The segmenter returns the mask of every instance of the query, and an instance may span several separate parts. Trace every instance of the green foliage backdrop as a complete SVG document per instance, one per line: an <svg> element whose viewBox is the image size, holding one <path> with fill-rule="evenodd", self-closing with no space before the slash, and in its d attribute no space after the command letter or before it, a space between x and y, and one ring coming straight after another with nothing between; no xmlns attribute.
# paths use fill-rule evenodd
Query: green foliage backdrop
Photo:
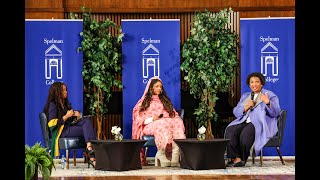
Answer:
<svg viewBox="0 0 320 180"><path fill-rule="evenodd" d="M81 43L81 47L78 48L79 51L83 51L83 61L84 61L82 74L84 79L84 103L90 113L95 119L97 123L97 139L104 139L102 129L102 120L104 120L108 111L107 104L112 94L112 87L122 88L122 82L116 78L122 73L121 64L121 45L123 34L120 26L108 19L100 22L95 21L91 16L91 10L88 12L85 11L85 7L82 7L83 15L83 32L80 34L83 38ZM111 35L111 29L120 32L115 35Z"/></svg>
<svg viewBox="0 0 320 180"><path fill-rule="evenodd" d="M203 12L197 12L193 18L191 32L191 34L183 45L182 52L182 56L183 60L181 65L181 69L184 73L184 79L189 85L190 92L196 99L200 99L199 106L195 109L194 113L196 116L196 123L198 127L205 126L207 129L206 136L209 138L213 138L211 127L211 120L217 120L217 114L215 113L214 106L218 98L217 95L218 92L227 92L236 75L236 68L238 67L237 52L239 37L237 33L231 30L229 21L232 10L231 8L227 9L224 9L216 13L211 12L207 10Z"/></svg>

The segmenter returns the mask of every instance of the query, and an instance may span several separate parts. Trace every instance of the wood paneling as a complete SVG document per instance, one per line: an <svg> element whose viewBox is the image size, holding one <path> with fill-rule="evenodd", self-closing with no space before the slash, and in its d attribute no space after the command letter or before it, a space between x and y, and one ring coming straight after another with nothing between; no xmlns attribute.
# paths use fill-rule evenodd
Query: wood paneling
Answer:
<svg viewBox="0 0 320 180"><path fill-rule="evenodd" d="M212 11L218 11L224 8L230 7L237 11L295 11L295 1L293 0L246 0L53 0L25 0L25 8L26 12L32 12L38 9L47 9L64 8L64 12L81 12L81 7L84 6L92 9L96 13L162 13L185 12L189 12L202 11L205 9Z"/></svg>
<svg viewBox="0 0 320 180"><path fill-rule="evenodd" d="M25 0L25 8L28 9L48 9L63 8L63 0Z"/></svg>
<svg viewBox="0 0 320 180"><path fill-rule="evenodd" d="M208 9L217 11L225 7L237 7L237 0L98 0L94 1L90 0L85 0L81 1L77 0L65 0L65 5L66 11L73 12L77 12L81 11L81 6L84 5L93 9L93 12L111 12L130 13L130 12L134 13L141 12L146 13L146 12L150 13L161 12L193 12L197 10L201 10Z"/></svg>
<svg viewBox="0 0 320 180"><path fill-rule="evenodd" d="M270 17L295 17L295 11L246 11L244 12L240 12L240 18L253 18Z"/></svg>
<svg viewBox="0 0 320 180"><path fill-rule="evenodd" d="M122 131L121 131L123 134L123 128L122 114L110 114L106 116L106 117L102 122L102 130L103 134L102 135L103 139L110 139L114 138L111 132L112 126L118 126L122 128ZM95 118L93 118L93 125L96 130L97 130L97 119Z"/></svg>
<svg viewBox="0 0 320 180"><path fill-rule="evenodd" d="M62 12L25 12L25 19L65 19L64 16L63 10Z"/></svg>
<svg viewBox="0 0 320 180"><path fill-rule="evenodd" d="M58 19L64 19L64 13L65 11L63 5L63 0L26 0L25 3L25 19L53 19L51 18Z"/></svg>
<svg viewBox="0 0 320 180"><path fill-rule="evenodd" d="M238 0L238 6L241 7L295 7L295 0Z"/></svg>

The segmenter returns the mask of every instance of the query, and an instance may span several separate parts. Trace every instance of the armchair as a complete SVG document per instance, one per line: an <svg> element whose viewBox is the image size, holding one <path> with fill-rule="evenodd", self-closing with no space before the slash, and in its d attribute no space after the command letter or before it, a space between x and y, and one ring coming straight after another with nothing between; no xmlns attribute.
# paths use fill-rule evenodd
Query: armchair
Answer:
<svg viewBox="0 0 320 180"><path fill-rule="evenodd" d="M277 151L281 161L284 166L285 162L284 161L282 155L280 151L280 146L281 146L283 142L284 130L286 121L287 111L285 110L281 110L280 114L278 118L278 124L277 122L278 127L278 131L276 135L269 140L264 147L275 147ZM260 166L262 166L263 162L262 148L260 151ZM254 165L254 154L252 157L252 162Z"/></svg>
<svg viewBox="0 0 320 180"><path fill-rule="evenodd" d="M84 137L70 137L66 138L59 138L59 145L60 149L65 150L66 150L66 168L69 169L69 150L72 150L73 152L73 163L75 167L76 165L76 149L86 149L86 143ZM49 151L50 153L51 145L50 131L47 124L47 118L45 114L43 112L39 114L41 128L45 146ZM86 154L84 154L84 162L86 162Z"/></svg>

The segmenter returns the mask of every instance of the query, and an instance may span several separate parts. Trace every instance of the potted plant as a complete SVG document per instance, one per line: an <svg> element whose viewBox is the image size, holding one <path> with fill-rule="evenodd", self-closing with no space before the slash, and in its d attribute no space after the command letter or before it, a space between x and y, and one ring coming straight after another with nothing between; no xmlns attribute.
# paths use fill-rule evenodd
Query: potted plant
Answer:
<svg viewBox="0 0 320 180"><path fill-rule="evenodd" d="M55 168L53 159L49 154L47 151L47 148L42 147L38 141L36 144L31 147L29 145L25 145L25 180L38 179L38 172L40 172L42 176L43 179L49 179L51 175L53 167L54 168Z"/></svg>
<svg viewBox="0 0 320 180"><path fill-rule="evenodd" d="M187 40L182 47L182 62L180 67L184 75L184 79L187 83L191 94L193 94L194 98L200 100L199 106L194 111L196 123L199 127L203 126L207 128L206 135L207 138L214 138L211 128L211 119L217 120L217 115L214 109L215 104L218 99L217 94L219 92L228 92L229 88L235 77L238 68L237 51L239 46L238 42L239 38L238 34L231 29L231 25L229 22L232 10L230 9L224 9L216 13L211 12L207 10L203 12L197 12L193 18L192 24L191 33Z"/></svg>

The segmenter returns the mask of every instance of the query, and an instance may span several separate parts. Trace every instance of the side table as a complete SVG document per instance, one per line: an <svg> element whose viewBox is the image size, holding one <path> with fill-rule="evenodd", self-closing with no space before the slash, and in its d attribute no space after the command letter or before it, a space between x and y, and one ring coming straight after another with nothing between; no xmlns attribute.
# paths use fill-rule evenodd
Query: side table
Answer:
<svg viewBox="0 0 320 180"><path fill-rule="evenodd" d="M140 169L142 169L140 158L140 150L143 146L146 140L127 139L123 139L122 141L110 140L97 140L91 141L93 148L95 152L96 164L95 169L98 170L122 171Z"/></svg>
<svg viewBox="0 0 320 180"><path fill-rule="evenodd" d="M224 156L227 143L231 140L222 138L199 140L196 138L188 138L186 139L174 139L174 142L176 142L180 149L181 155L180 167L186 169L198 170L219 169L226 169Z"/></svg>

